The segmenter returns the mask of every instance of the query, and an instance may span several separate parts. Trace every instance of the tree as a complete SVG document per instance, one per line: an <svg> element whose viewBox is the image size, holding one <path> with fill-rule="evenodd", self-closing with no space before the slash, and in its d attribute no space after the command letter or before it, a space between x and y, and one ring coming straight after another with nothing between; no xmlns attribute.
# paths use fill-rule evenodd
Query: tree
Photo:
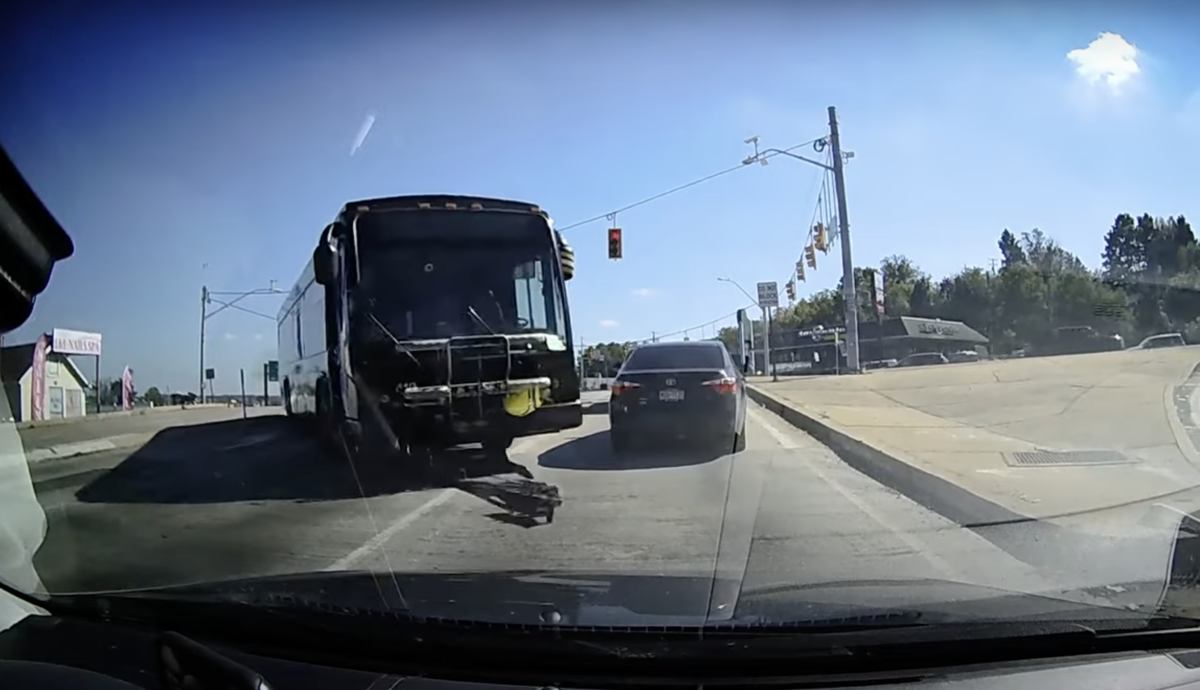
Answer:
<svg viewBox="0 0 1200 690"><path fill-rule="evenodd" d="M1148 215L1119 214L1103 236L1102 269L1090 271L1081 259L1038 228L1018 234L1004 228L996 242L1004 259L997 273L973 266L937 280L922 272L915 262L902 255L881 258L877 268L884 273L887 317L913 315L963 321L990 338L993 351L1002 352L1031 345L1036 348L1054 337L1055 328L1086 325L1100 332L1120 334L1129 342L1166 331L1183 331L1189 339L1200 338L1200 249L1193 231L1184 216L1158 218ZM840 279L837 289L818 291L777 312L771 332L779 334L787 330L841 327L845 324ZM854 276L861 298L858 310L860 323L875 320L874 305L869 301L875 268L855 267ZM726 327L718 335L731 348L737 347L736 328ZM754 348L762 348L762 323L755 321Z"/></svg>
<svg viewBox="0 0 1200 690"><path fill-rule="evenodd" d="M1017 239L1008 229L1004 229L1001 234L998 245L1002 255L1002 270L1014 264L1026 263L1027 259L1023 249Z"/></svg>
<svg viewBox="0 0 1200 690"><path fill-rule="evenodd" d="M147 402L155 406L160 406L164 404L164 397L157 387L152 386L145 392L144 397Z"/></svg>
<svg viewBox="0 0 1200 690"><path fill-rule="evenodd" d="M588 346L583 353L583 370L585 376L600 377L612 377L624 362L628 354L634 347L634 343L624 343L608 342Z"/></svg>

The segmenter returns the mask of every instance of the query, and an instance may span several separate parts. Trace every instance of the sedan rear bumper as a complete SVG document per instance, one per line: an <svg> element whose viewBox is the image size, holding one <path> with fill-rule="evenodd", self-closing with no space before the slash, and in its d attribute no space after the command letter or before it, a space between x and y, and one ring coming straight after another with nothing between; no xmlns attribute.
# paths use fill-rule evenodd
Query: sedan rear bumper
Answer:
<svg viewBox="0 0 1200 690"><path fill-rule="evenodd" d="M614 433L628 433L638 437L674 437L678 436L712 438L721 438L731 436L739 431L736 427L736 413L734 409L689 409L682 407L672 410L640 410L636 408L623 408L615 404L610 410L610 427Z"/></svg>

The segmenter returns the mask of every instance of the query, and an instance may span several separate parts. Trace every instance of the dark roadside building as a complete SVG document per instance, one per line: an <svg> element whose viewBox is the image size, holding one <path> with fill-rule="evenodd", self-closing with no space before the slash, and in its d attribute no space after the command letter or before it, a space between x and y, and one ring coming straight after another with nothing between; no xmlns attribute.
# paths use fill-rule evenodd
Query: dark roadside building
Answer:
<svg viewBox="0 0 1200 690"><path fill-rule="evenodd" d="M902 359L912 354L937 352L947 356L952 362L963 353L973 353L979 357L988 357L988 338L963 322L920 317L903 316L887 318L880 322L864 322L859 325L860 357L863 362L879 362Z"/></svg>
<svg viewBox="0 0 1200 690"><path fill-rule="evenodd" d="M989 339L963 322L919 317L888 317L881 322L865 321L859 324L860 361L864 368L878 368L891 365L911 354L940 352L950 361L963 361L970 358L988 357ZM771 340L771 360L778 375L829 374L845 370L846 363L844 327L830 328L793 328L774 334Z"/></svg>

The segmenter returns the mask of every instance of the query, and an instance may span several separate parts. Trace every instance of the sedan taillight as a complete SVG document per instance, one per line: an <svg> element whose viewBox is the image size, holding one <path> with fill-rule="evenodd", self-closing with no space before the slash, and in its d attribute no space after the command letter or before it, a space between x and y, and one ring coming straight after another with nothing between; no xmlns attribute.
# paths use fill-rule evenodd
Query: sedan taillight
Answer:
<svg viewBox="0 0 1200 690"><path fill-rule="evenodd" d="M737 388L737 379L730 377L722 377L722 378L705 381L702 385L715 389L718 393L727 394L736 392Z"/></svg>
<svg viewBox="0 0 1200 690"><path fill-rule="evenodd" d="M641 387L639 383L617 381L612 383L610 387L612 397L615 397L621 393Z"/></svg>

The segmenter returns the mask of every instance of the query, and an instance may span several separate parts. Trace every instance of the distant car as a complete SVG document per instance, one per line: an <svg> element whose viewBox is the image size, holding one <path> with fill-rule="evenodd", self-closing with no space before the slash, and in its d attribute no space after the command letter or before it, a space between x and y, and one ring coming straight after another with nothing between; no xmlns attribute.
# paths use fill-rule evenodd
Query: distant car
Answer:
<svg viewBox="0 0 1200 690"><path fill-rule="evenodd" d="M956 363L977 362L981 360L981 356L976 350L960 350L946 353L946 357L950 363Z"/></svg>
<svg viewBox="0 0 1200 690"><path fill-rule="evenodd" d="M911 354L905 357L898 362L897 367L910 367L948 364L949 360L940 352L928 352L924 353L917 353Z"/></svg>
<svg viewBox="0 0 1200 690"><path fill-rule="evenodd" d="M636 348L621 368L610 387L610 438L614 452L623 453L640 441L684 438L716 443L733 452L740 452L745 446L746 391L744 378L723 344L714 340L647 344Z"/></svg>

